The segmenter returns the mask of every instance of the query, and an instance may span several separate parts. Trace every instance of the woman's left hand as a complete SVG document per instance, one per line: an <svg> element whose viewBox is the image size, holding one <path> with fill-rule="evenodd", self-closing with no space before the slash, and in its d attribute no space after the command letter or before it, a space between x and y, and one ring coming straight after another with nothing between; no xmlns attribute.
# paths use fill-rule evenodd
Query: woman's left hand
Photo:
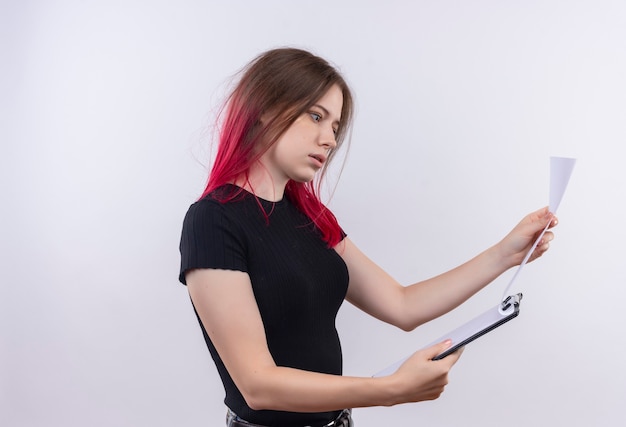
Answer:
<svg viewBox="0 0 626 427"><path fill-rule="evenodd" d="M549 228L556 226L558 222L557 218L549 210L547 206L524 217L503 240L498 243L499 252L503 262L509 267L515 266L520 264L534 243L549 222ZM549 242L553 240L554 234L550 231L546 231L529 258L529 262L539 257L549 249Z"/></svg>

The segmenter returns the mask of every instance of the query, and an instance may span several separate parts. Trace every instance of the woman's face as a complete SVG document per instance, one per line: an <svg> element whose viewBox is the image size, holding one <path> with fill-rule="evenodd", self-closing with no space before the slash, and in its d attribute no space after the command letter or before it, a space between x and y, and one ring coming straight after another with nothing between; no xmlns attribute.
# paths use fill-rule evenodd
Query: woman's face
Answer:
<svg viewBox="0 0 626 427"><path fill-rule="evenodd" d="M342 111L343 99L342 90L335 84L305 113L298 117L287 130L262 156L260 160L271 176L275 184L285 185L289 179L299 182L307 182L313 179L317 171L321 169L325 163L331 149L336 148L335 134L338 128Z"/></svg>

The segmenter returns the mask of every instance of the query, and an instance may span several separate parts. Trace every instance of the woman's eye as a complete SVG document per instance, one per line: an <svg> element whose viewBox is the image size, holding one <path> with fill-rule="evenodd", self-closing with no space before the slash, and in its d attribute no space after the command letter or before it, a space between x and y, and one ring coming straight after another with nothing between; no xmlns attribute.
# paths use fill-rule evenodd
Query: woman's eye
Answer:
<svg viewBox="0 0 626 427"><path fill-rule="evenodd" d="M334 128L333 129L333 134L335 134L336 135L338 131L338 129Z"/></svg>
<svg viewBox="0 0 626 427"><path fill-rule="evenodd" d="M310 113L310 114L312 118L315 122L319 122L322 118L323 117L319 114L315 113Z"/></svg>

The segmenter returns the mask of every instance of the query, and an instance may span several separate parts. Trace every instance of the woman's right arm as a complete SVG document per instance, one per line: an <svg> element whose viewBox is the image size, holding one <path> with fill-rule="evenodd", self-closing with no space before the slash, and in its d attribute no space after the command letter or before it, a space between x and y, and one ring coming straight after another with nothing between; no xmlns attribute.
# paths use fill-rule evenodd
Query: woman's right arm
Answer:
<svg viewBox="0 0 626 427"><path fill-rule="evenodd" d="M214 269L196 269L186 273L187 286L196 309L205 328L233 380L250 407L255 410L279 410L297 412L322 412L356 407L387 406L402 403L436 399L442 393L447 381L447 374L458 359L460 353L453 354L439 361L431 361L433 357L447 348L450 343L442 343L416 353L391 376L376 378L361 378L324 374L277 366L269 351L262 321L254 296L248 274L238 271Z"/></svg>

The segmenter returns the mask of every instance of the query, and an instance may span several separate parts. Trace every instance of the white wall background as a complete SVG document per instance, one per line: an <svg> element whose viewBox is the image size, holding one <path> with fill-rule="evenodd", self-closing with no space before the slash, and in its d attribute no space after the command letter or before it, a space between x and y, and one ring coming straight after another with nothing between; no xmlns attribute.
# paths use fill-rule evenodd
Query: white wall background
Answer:
<svg viewBox="0 0 626 427"><path fill-rule="evenodd" d="M621 425L626 392L624 315L625 171L622 155L626 136L626 3L620 0L558 1L259 1L2 1L0 13L1 267L0 300L0 424L4 426L223 426L222 389L197 325L184 287L177 283L179 235L183 214L203 188L210 141L209 122L227 87L227 78L262 50L283 45L305 47L331 60L343 71L357 95L358 112L350 155L332 205L353 240L404 284L425 278L457 265L498 240L526 213L548 203L549 155L576 156L579 160L560 210L561 224L549 255L525 269L516 288L526 293L520 318L470 346L452 372L445 394L434 402L355 411L358 427L391 425L472 426ZM407 335L375 321L345 304L337 324L343 337L346 374L369 375L498 302L512 270L461 308Z"/></svg>

